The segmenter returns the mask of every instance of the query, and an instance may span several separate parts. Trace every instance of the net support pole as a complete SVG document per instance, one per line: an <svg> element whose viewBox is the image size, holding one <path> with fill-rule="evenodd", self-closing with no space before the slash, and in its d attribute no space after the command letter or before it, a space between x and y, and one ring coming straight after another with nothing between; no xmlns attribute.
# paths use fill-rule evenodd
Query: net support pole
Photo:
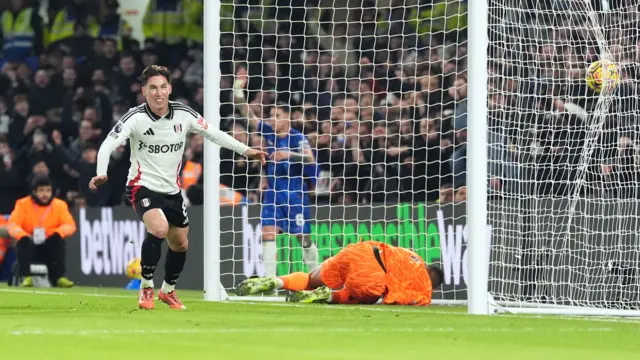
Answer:
<svg viewBox="0 0 640 360"><path fill-rule="evenodd" d="M467 168L467 220L469 237L467 250L468 254L468 314L485 315L489 314L488 280L489 268L489 237L487 231L487 189L488 185L487 168L487 110L488 76L487 72L488 48L488 0L474 0L468 2L468 83Z"/></svg>
<svg viewBox="0 0 640 360"><path fill-rule="evenodd" d="M209 141L204 142L204 174L203 239L195 239L204 242L204 255L204 300L209 301L222 301L222 291L220 279L220 227L219 156L220 150L219 146ZM219 64L220 40L220 0L208 0L204 2L204 93L207 99L204 104L204 117L209 122L209 126L220 128L220 68Z"/></svg>

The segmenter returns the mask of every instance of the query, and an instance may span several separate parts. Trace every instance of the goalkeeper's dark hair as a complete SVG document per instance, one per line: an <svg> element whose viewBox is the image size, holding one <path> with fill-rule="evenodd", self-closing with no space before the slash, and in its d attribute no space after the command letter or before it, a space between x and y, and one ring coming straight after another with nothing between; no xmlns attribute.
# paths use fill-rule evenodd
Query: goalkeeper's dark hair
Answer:
<svg viewBox="0 0 640 360"><path fill-rule="evenodd" d="M437 266L433 265L429 265L427 268L431 281L432 285L432 289L436 289L440 287L440 286L444 280L444 274L441 268Z"/></svg>
<svg viewBox="0 0 640 360"><path fill-rule="evenodd" d="M163 66L155 65L151 65L146 67L141 76L142 86L145 86L147 82L151 77L156 76L164 76L169 84L171 84L171 74L167 68Z"/></svg>

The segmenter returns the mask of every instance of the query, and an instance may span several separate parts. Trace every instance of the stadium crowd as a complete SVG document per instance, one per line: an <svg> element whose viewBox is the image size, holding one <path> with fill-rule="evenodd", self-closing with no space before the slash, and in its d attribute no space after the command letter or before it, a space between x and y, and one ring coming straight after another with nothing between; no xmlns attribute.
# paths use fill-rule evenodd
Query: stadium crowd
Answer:
<svg viewBox="0 0 640 360"><path fill-rule="evenodd" d="M247 123L234 106L234 75L240 71L248 73L247 97L253 112L268 118L269 105L281 100L290 104L293 126L305 134L315 152L319 178L316 190L317 200L344 203L394 201L464 201L466 197L467 56L466 1L434 0L415 2L415 6L392 0L390 7L376 8L376 1L365 0L359 9L318 10L309 0L271 0L271 6L246 1L223 1L221 16L221 126L238 140L261 147L261 136L248 132ZM139 75L148 64L167 64L173 72L173 100L184 102L202 114L205 97L203 91L202 0L151 0L143 21L145 40L142 44L131 37L131 26L119 18L117 0L48 1L48 22L40 18L36 0L3 1L3 62L0 77L0 212L9 214L16 199L28 193L29 179L37 174L49 174L60 197L73 206L110 206L124 203L125 178L129 167L128 148L122 145L111 159L108 186L95 193L88 190L88 181L95 173L97 148L112 126L129 108L142 103ZM577 108L592 111L594 97L582 83L584 64L595 59L595 42L586 35L575 41L577 31L566 31L559 19L547 19L549 24L536 23L557 46L546 45L533 35L516 37L514 32L491 34L501 38L491 50L495 61L490 64L490 75L499 72L510 76L490 77L489 106L489 187L495 195L534 191L540 196L566 193L577 173L584 134L574 139L570 128L586 129L587 119ZM229 191L224 200L259 202L265 183L260 166L230 152L222 151L220 169L222 186ZM202 203L202 168L203 138L193 134L186 149L182 177L183 190L192 204ZM587 171L595 180L636 181L628 176L635 163L635 151L623 156L621 150L614 162L598 163ZM634 139L618 128L606 127L611 133L598 148L614 151L619 143L632 144ZM618 56L629 63L636 62L636 37L618 45ZM588 99L580 102L554 96L568 85L553 78L571 78L572 95ZM576 68L554 69L554 59L569 57ZM9 13L21 22L13 36L7 34ZM620 113L632 114L636 103L616 104ZM9 45L17 35L26 35L29 43ZM521 187L524 176L537 184L533 190ZM576 43L587 45L580 55L570 51ZM623 82L623 89L632 97L636 88ZM546 6L544 1L530 5L538 8ZM490 21L501 21L496 13Z"/></svg>

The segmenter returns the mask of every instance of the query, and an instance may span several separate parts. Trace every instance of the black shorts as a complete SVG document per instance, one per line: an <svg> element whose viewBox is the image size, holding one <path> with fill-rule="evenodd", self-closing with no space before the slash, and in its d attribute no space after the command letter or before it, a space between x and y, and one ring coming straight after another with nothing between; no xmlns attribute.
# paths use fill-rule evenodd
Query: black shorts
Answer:
<svg viewBox="0 0 640 360"><path fill-rule="evenodd" d="M126 186L126 192L127 198L142 221L143 214L152 209L161 209L165 215L169 224L178 227L183 228L189 226L189 221L185 204L181 193L173 194L168 194L158 193L141 186Z"/></svg>

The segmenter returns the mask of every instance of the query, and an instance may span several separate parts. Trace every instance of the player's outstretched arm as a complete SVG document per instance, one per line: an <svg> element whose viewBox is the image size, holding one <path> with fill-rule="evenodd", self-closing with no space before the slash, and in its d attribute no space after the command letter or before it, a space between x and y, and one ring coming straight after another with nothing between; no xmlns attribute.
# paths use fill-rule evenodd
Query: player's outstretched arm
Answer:
<svg viewBox="0 0 640 360"><path fill-rule="evenodd" d="M301 163L305 165L310 165L315 163L315 158L313 153L306 138L302 138L297 145L297 149L291 149L290 151L282 150L276 151L271 154L270 158L275 161L281 161L286 160L295 163Z"/></svg>
<svg viewBox="0 0 640 360"><path fill-rule="evenodd" d="M248 158L256 160L260 160L262 164L266 164L266 158L267 154L262 151L249 148L246 144L241 143L228 134L218 129L209 126L205 119L201 116L197 119L193 118L191 126L191 130L202 135L209 140L220 146L234 151L247 157Z"/></svg>
<svg viewBox="0 0 640 360"><path fill-rule="evenodd" d="M301 152L290 152L289 157L289 161L294 162L299 162L304 164L307 165L315 163L315 161L313 153L311 150L305 150Z"/></svg>
<svg viewBox="0 0 640 360"><path fill-rule="evenodd" d="M133 129L133 125L134 121L131 117L131 111L124 115L107 136L101 145L97 155L96 176L91 179L89 184L89 188L95 191L100 186L104 184L108 179L107 174L110 158L113 151L126 141L130 136Z"/></svg>

